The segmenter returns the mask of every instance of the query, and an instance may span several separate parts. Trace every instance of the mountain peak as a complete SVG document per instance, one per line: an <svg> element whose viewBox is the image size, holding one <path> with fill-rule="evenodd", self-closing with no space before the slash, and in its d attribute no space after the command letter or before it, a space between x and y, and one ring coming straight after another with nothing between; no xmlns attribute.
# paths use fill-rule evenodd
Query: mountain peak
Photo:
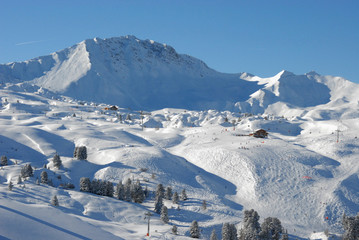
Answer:
<svg viewBox="0 0 359 240"><path fill-rule="evenodd" d="M291 72L286 70L283 70L276 75L282 77L295 76L295 74Z"/></svg>
<svg viewBox="0 0 359 240"><path fill-rule="evenodd" d="M319 76L321 75L316 72L312 70L312 71L309 72L304 75L308 76Z"/></svg>

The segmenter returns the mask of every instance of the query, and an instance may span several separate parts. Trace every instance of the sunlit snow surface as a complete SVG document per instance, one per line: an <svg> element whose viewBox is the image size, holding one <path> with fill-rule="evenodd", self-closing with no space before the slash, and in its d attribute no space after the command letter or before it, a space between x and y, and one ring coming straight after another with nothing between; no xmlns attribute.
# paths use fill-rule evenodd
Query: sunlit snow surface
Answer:
<svg viewBox="0 0 359 240"><path fill-rule="evenodd" d="M322 232L328 228L330 232L341 233L341 214L354 215L359 210L358 181L358 133L359 125L356 118L331 119L327 118L314 120L309 117L286 117L270 115L245 116L237 113L212 110L204 111L189 111L182 109L164 109L145 114L143 120L145 128L141 129L141 116L139 112L121 108L117 111L104 110L108 105L75 101L40 89L30 92L28 87L26 92L1 89L0 134L0 154L8 156L10 165L0 169L0 236L6 239L43 239L49 236L54 239L144 239L147 231L147 221L144 217L144 212L153 210L154 200L150 198L141 205L79 192L79 179L84 176L117 182L128 178L141 180L142 185L153 191L158 183L173 187L174 191L188 190L189 200L179 203L180 211L176 210L177 206L169 201L165 203L169 208L170 224L163 224L156 213L151 220L151 239L186 239L191 221L198 220L204 238L208 238L213 227L219 235L223 222L241 223L243 210L254 208L263 219L270 216L279 218L289 233L301 237L309 237L313 231ZM34 177L21 184L16 184L21 167L28 162L36 168ZM49 166L48 174L53 180L55 187L35 183L45 164ZM80 161L72 158L74 146L85 145L88 149L88 161ZM268 129L269 137L264 139L236 135L246 135L259 128ZM55 152L60 154L64 167L59 170L53 168L51 160ZM59 187L62 182L75 184L75 190L66 190ZM56 194L61 206L55 207L50 205L51 197ZM173 224L178 225L179 235L175 236L170 232ZM15 184L13 191L7 191L7 185L10 180ZM124 119L131 113L131 121L119 121L119 114ZM203 199L207 201L207 210L201 209ZM312 117L322 110L312 108ZM341 130L337 143L337 129Z"/></svg>
<svg viewBox="0 0 359 240"><path fill-rule="evenodd" d="M359 86L340 77L322 76L314 72L298 76L285 70L270 78L262 78L245 73L237 74L218 73L199 60L184 54L178 54L172 47L149 40L143 41L129 35L128 37L86 40L70 48L25 62L0 65L0 154L9 157L9 166L0 167L0 239L188 239L190 222L197 220L202 231L202 239L208 239L213 228L220 239L222 223L234 223L240 230L243 211L254 208L263 219L267 217L278 217L292 238L325 239L324 230L338 235L343 232L341 221L343 213L349 216L356 215L359 210L358 118ZM185 188L190 199L176 204L165 200L165 204L169 209L170 224L163 224L156 213L151 219L150 238L146 238L147 224L144 213L154 209L153 193L142 205L80 192L79 181L82 176L110 181L116 184L129 178L139 181L152 192L160 182L178 192ZM35 167L35 176L20 184L16 184L21 168L28 163ZM36 183L36 178L40 177L44 164L51 168L46 170L55 187ZM75 146L87 146L88 161L74 160L73 155ZM51 160L56 151L61 157L64 166L59 170L54 169ZM255 138L248 135L261 128L270 132L266 139ZM57 194L60 207L50 206L50 199ZM67 182L76 185L72 191L60 187ZM104 110L113 105L120 106L118 111ZM178 235L172 235L172 225L178 226ZM7 191L10 180L14 185L13 191ZM201 207L204 200L208 203L206 211Z"/></svg>

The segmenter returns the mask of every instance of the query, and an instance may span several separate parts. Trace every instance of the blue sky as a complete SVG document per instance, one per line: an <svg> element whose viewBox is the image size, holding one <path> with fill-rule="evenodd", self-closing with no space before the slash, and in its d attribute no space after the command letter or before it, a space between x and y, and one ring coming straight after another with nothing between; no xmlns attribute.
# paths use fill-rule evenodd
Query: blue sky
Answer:
<svg viewBox="0 0 359 240"><path fill-rule="evenodd" d="M104 38L127 35L134 35L140 39L150 39L173 46L180 53L185 53L203 60L210 67L218 71L229 73L248 72L263 77L273 76L283 69L301 74L314 70L323 75L337 75L359 83L359 0L276 0L163 0L106 0L102 1L82 0L0 0L0 63L26 60L51 53L73 45L85 39L97 37Z"/></svg>

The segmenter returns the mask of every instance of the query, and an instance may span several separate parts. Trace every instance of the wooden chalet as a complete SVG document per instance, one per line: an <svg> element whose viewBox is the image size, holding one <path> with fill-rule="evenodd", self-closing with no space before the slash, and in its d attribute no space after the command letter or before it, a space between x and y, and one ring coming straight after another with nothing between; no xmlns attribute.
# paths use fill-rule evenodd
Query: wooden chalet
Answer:
<svg viewBox="0 0 359 240"><path fill-rule="evenodd" d="M264 138L268 136L267 130L266 132L264 129L260 129L256 131L253 133L253 135L254 137L259 138Z"/></svg>

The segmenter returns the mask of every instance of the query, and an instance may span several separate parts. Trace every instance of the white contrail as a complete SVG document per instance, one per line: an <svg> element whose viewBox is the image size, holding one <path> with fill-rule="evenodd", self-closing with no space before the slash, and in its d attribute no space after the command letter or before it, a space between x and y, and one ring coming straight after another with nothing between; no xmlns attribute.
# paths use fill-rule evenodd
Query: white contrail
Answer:
<svg viewBox="0 0 359 240"><path fill-rule="evenodd" d="M37 41L33 41L23 42L15 44L16 46L23 45L32 44L42 42L45 40L39 40Z"/></svg>

